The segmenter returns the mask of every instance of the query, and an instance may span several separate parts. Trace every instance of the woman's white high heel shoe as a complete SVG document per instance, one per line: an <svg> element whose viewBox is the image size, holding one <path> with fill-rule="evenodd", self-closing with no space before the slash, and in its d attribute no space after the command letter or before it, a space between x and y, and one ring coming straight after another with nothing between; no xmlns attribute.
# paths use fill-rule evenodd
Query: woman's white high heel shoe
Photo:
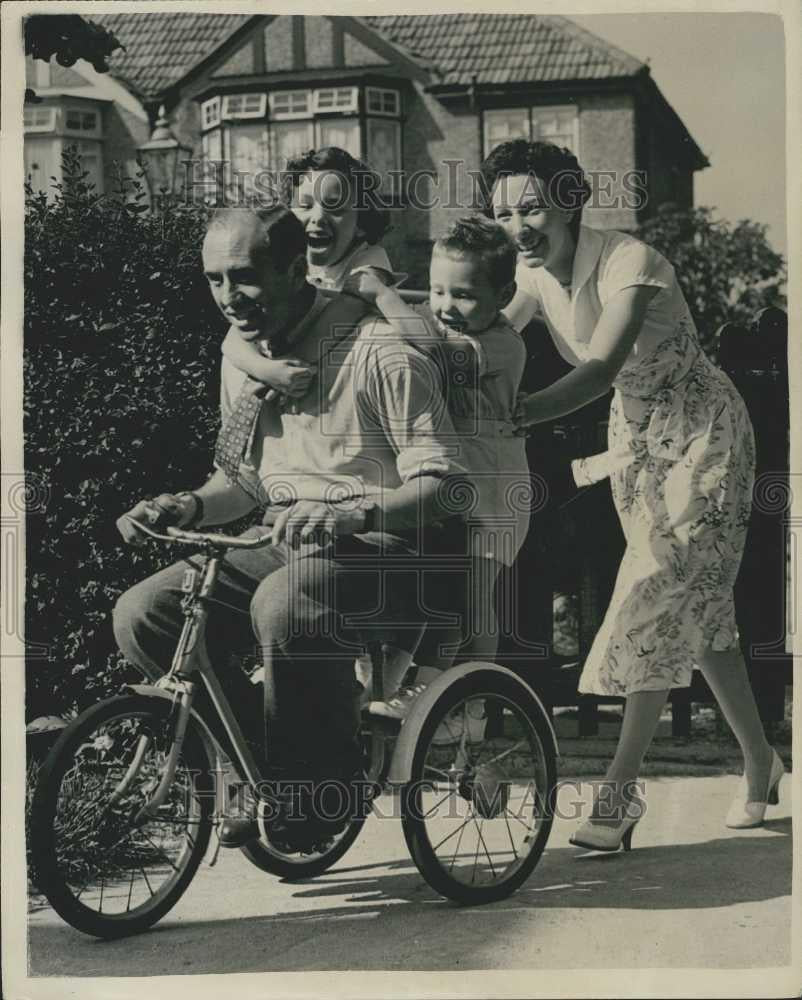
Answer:
<svg viewBox="0 0 802 1000"><path fill-rule="evenodd" d="M745 777L742 781L739 791L731 806L726 818L725 823L728 828L739 829L746 829L760 826L764 821L767 804L775 805L779 803L778 787L785 770L783 763L776 751L772 749L773 757L767 792L765 801L748 801L748 788Z"/></svg>
<svg viewBox="0 0 802 1000"><path fill-rule="evenodd" d="M644 802L636 801L628 805L625 812L625 817L620 825L614 826L597 822L591 819L582 824L569 839L569 844L586 849L607 852L616 852L623 845L624 852L631 850L631 842L635 827L644 813Z"/></svg>

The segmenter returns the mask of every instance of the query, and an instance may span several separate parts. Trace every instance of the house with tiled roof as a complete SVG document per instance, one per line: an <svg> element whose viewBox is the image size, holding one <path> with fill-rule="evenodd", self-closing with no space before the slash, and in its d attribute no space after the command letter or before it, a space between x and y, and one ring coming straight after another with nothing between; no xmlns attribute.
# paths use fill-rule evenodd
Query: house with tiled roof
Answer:
<svg viewBox="0 0 802 1000"><path fill-rule="evenodd" d="M79 63L70 69L31 64L31 81L42 102L26 109L26 167L37 177L57 175L57 154L62 145L77 138L91 159L98 185L109 184L114 161L134 169L137 147L147 140L162 105L174 135L213 171L215 163L248 179L263 170L280 170L286 159L315 146L338 145L367 161L382 177L382 194L399 211L386 245L395 264L422 282L431 241L452 215L476 203L479 188L472 172L495 144L514 137L542 138L571 148L594 179L594 198L586 210L586 222L595 227L630 229L666 201L688 208L693 202L693 173L709 163L650 75L650 67L563 17L528 14L459 14L350 17L337 16L206 14L156 12L104 14L94 17L115 34L124 47L110 59L111 72L105 80ZM47 171L38 161L47 144ZM426 211L403 211L411 204Z"/></svg>

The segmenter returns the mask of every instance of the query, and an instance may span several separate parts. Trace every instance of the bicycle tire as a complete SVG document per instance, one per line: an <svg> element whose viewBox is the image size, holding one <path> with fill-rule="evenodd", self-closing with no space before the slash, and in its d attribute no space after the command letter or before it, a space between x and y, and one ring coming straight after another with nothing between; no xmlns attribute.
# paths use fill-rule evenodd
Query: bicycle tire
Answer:
<svg viewBox="0 0 802 1000"><path fill-rule="evenodd" d="M189 803L185 819L167 813L144 824L129 823L155 787L162 750L172 743L172 703L139 695L125 695L106 700L85 711L64 730L43 764L32 803L31 824L32 878L55 910L69 925L91 936L109 939L140 933L158 921L176 904L191 882L208 847L214 816L214 764L193 720L189 722L176 775L164 811L178 806L182 796ZM104 887L108 885L107 898L118 899L123 891L120 854L132 868L125 911L103 913ZM119 802L112 798L124 768L129 770L143 735L150 740L125 794ZM80 804L80 841L100 845L89 858L70 827L74 803ZM165 859L173 870L154 893L144 864L165 868ZM142 886L135 881L134 868L139 864L149 896L132 908L135 887L138 895ZM86 892L93 876L100 879L99 910L87 904L98 896L96 887ZM178 851L175 863L168 852L173 841ZM79 892L75 886L91 868ZM175 828L184 828L184 844L180 837ZM105 792L111 800L103 804Z"/></svg>
<svg viewBox="0 0 802 1000"><path fill-rule="evenodd" d="M402 829L411 855L422 876L435 891L455 902L465 905L485 904L505 898L518 889L531 874L543 853L551 829L556 788L556 757L550 725L541 706L524 685L513 678L490 669L458 678L451 687L447 688L420 724L412 760L411 779L401 790ZM484 701L486 715L489 698L498 701L535 748L539 759L536 789L533 805L538 812L536 832L525 846L525 856L518 858L513 844L514 861L510 864L509 873L487 884L475 884L455 875L453 865L449 868L437 854L437 848L451 838L446 837L437 844L432 843L431 826L422 800L431 782L431 765L427 764L434 739L457 706ZM470 787L463 788L458 777L449 777L447 784L454 784L454 795L465 800L468 817L462 825L467 829L472 820L478 831L475 863L483 850L492 870L493 862L482 834L483 823L503 817L509 832L507 801L500 795L495 814ZM496 782L495 794L504 791L504 782ZM514 778L506 783L508 789Z"/></svg>
<svg viewBox="0 0 802 1000"><path fill-rule="evenodd" d="M250 862L261 870L290 882L314 878L328 870L344 856L357 839L364 825L366 817L360 817L350 821L345 830L334 843L330 849L322 852L318 855L286 854L273 845L268 846L260 839L242 847L241 851Z"/></svg>

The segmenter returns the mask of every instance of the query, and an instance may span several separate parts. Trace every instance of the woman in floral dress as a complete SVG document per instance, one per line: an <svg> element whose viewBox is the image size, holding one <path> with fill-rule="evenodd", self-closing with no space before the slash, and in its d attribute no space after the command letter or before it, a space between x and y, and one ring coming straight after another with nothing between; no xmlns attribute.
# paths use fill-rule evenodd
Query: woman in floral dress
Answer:
<svg viewBox="0 0 802 1000"><path fill-rule="evenodd" d="M607 614L585 662L579 689L584 693L626 697L626 710L616 754L596 797L590 818L571 839L576 845L603 850L627 849L644 804L634 793L634 782L671 688L689 686L694 664L699 666L743 748L745 777L726 824L740 828L761 824L767 802L774 801L784 766L765 738L738 643L732 593L746 538L754 473L754 438L746 407L730 380L702 351L692 319L671 265L656 251L625 233L592 230L580 224L582 207L591 192L578 163L568 151L548 144L516 140L497 147L482 165L492 215L510 234L518 245L517 296L506 312L518 330L537 314L543 319L560 353L575 369L549 387L519 400L517 419L521 426L560 418L614 389L607 453L573 462L574 477L580 486L608 476L627 545Z"/></svg>

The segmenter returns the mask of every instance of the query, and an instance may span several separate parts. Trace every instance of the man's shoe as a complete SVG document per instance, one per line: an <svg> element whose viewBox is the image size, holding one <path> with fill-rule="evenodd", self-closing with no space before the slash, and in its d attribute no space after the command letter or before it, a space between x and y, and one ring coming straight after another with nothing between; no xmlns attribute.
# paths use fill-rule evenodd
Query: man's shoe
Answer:
<svg viewBox="0 0 802 1000"><path fill-rule="evenodd" d="M220 827L219 836L220 846L226 848L240 848L255 840L259 839L260 833L257 820L253 818L227 818Z"/></svg>
<svg viewBox="0 0 802 1000"><path fill-rule="evenodd" d="M368 708L370 714L400 721L405 719L412 705L426 688L426 684L415 684L401 688L392 696L385 701L370 701Z"/></svg>

